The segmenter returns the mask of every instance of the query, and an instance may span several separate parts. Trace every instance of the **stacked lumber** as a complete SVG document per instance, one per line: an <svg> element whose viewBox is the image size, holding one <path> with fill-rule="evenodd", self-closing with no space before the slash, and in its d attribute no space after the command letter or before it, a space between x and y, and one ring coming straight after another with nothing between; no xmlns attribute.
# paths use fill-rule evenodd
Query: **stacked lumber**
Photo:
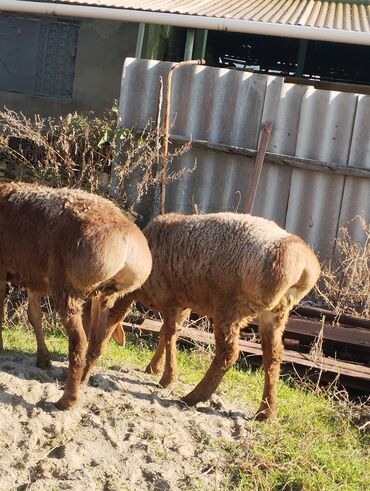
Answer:
<svg viewBox="0 0 370 491"><path fill-rule="evenodd" d="M283 355L283 364L293 367L296 372L310 376L316 380L330 382L336 380L343 386L363 392L370 393L370 368L367 364L370 358L370 329L346 326L335 326L316 320L300 318L294 316L289 319L285 334L285 347ZM213 333L189 327L179 329L178 338L180 343L195 345L214 345L214 337ZM241 355L250 364L254 366L262 366L262 354L261 345L257 342L241 338L239 343ZM161 322L157 320L145 319L142 324L124 323L125 331L133 332L142 336L148 335L158 337L161 326ZM361 354L361 361L355 362L341 359L335 356L326 356L322 349L328 342L330 346L345 346L347 351ZM302 352L302 346L313 345L319 340L321 344L320 351L312 349L308 352ZM252 324L250 332L254 332L258 324ZM295 345L290 343L290 339L298 341Z"/></svg>

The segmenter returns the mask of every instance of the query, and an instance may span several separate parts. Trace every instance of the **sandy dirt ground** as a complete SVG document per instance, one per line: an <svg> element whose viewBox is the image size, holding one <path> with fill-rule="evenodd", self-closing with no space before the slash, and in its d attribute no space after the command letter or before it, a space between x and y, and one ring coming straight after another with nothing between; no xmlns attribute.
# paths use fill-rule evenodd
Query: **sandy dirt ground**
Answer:
<svg viewBox="0 0 370 491"><path fill-rule="evenodd" d="M35 367L35 357L14 352L6 352L0 355L0 491L19 490L45 491L68 490L131 490L224 489L223 471L225 463L214 442L244 438L245 417L251 417L251 409L244 406L236 407L217 398L195 409L185 408L177 399L178 395L159 388L152 377L141 370L112 367L108 370L98 369L93 376L89 386L82 388L80 407L61 413L50 402L59 399L66 372L67 363L53 361L53 368L45 371ZM184 394L186 386L178 386Z"/></svg>

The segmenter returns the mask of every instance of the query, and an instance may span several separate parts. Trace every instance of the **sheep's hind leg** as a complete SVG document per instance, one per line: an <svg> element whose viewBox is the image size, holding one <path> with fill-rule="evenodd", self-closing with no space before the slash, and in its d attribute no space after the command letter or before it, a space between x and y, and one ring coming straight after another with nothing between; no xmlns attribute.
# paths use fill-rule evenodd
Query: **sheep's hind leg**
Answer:
<svg viewBox="0 0 370 491"><path fill-rule="evenodd" d="M87 344L87 340L82 321L82 300L78 298L68 296L64 305L58 305L57 310L60 316L69 338L69 365L67 375L67 379L63 395L60 400L56 403L57 408L62 410L70 408L77 404L78 399L80 384L85 365Z"/></svg>
<svg viewBox="0 0 370 491"><path fill-rule="evenodd" d="M28 299L28 317L29 321L33 327L36 338L37 346L37 361L36 366L43 369L51 367L50 354L48 349L46 345L42 329L42 313L41 308L40 299L39 295L27 289Z"/></svg>
<svg viewBox="0 0 370 491"><path fill-rule="evenodd" d="M201 382L188 394L181 400L191 407L199 402L207 401L218 387L225 373L234 363L238 359L239 353L239 341L240 323L233 318L229 318L227 315L217 314L214 320L214 327L216 347L214 359ZM234 311L230 306L230 312Z"/></svg>
<svg viewBox="0 0 370 491"><path fill-rule="evenodd" d="M279 378L283 347L282 340L282 335L284 331L289 311L287 310L280 311L271 311L262 313L260 317L260 323L259 328L261 339L263 355L264 375L265 379L262 400L256 415L256 419L263 421L268 419L276 413L277 403L277 386Z"/></svg>

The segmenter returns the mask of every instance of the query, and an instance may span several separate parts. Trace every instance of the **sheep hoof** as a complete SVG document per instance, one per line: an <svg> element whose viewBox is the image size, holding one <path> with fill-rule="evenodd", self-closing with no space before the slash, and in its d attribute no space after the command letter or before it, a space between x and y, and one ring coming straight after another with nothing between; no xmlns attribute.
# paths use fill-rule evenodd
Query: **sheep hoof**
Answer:
<svg viewBox="0 0 370 491"><path fill-rule="evenodd" d="M173 386L173 382L170 382L166 380L162 380L162 378L158 383L159 387L161 387L163 389L168 389L172 384Z"/></svg>
<svg viewBox="0 0 370 491"><path fill-rule="evenodd" d="M162 371L163 367L163 366L161 367L154 365L149 364L146 368L145 371L145 373L150 374L158 374Z"/></svg>
<svg viewBox="0 0 370 491"><path fill-rule="evenodd" d="M36 362L36 366L41 369L47 369L52 367L52 365L50 359L38 358Z"/></svg>
<svg viewBox="0 0 370 491"><path fill-rule="evenodd" d="M181 401L185 404L190 407L195 406L199 401L193 398L188 396L185 396L181 398Z"/></svg>
<svg viewBox="0 0 370 491"><path fill-rule="evenodd" d="M91 377L91 371L89 370L87 371L85 371L81 379L81 385L88 385L89 381Z"/></svg>
<svg viewBox="0 0 370 491"><path fill-rule="evenodd" d="M266 409L259 409L255 416L255 419L260 422L269 421L267 420L271 419L274 414L269 407Z"/></svg>
<svg viewBox="0 0 370 491"><path fill-rule="evenodd" d="M77 405L77 398L75 397L70 397L68 398L64 396L62 396L62 398L54 404L59 410L67 410L72 408Z"/></svg>
<svg viewBox="0 0 370 491"><path fill-rule="evenodd" d="M160 381L159 382L159 386L162 388L168 388L173 385L174 385L175 381L174 379L173 379L162 377Z"/></svg>

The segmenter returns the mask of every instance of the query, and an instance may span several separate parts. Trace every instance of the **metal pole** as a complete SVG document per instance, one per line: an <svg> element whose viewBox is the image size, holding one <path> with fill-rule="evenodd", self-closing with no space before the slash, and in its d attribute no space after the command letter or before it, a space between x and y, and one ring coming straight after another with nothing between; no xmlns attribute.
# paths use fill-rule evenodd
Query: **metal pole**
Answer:
<svg viewBox="0 0 370 491"><path fill-rule="evenodd" d="M244 210L246 214L247 213L251 213L253 206L259 182L266 152L272 129L273 125L270 121L263 126L262 135L259 146L253 171L253 175Z"/></svg>
<svg viewBox="0 0 370 491"><path fill-rule="evenodd" d="M61 17L65 16L91 18L106 20L133 22L143 22L147 24L168 25L188 28L203 29L244 33L323 41L363 45L370 46L370 37L368 32L342 29L329 29L325 27L316 27L261 21L252 21L241 19L172 13L108 7L62 4L50 0L49 2L13 0L0 0L0 11L19 12L23 15L28 13Z"/></svg>
<svg viewBox="0 0 370 491"><path fill-rule="evenodd" d="M195 29L187 29L186 39L185 46L184 55L184 59L185 61L192 60L194 47L195 33Z"/></svg>
<svg viewBox="0 0 370 491"><path fill-rule="evenodd" d="M145 29L145 23L140 23L138 33L136 46L135 53L135 58L141 58L142 56L143 43L144 39Z"/></svg>
<svg viewBox="0 0 370 491"><path fill-rule="evenodd" d="M308 45L308 41L303 39L304 40L300 40L299 47L299 49L297 61L297 67L296 71L295 76L298 77L302 78L304 74L304 69L307 51Z"/></svg>
<svg viewBox="0 0 370 491"><path fill-rule="evenodd" d="M167 178L168 156L169 131L170 123L171 95L171 91L172 79L174 71L178 68L189 65L201 65L205 64L205 60L197 59L199 60L192 60L180 62L172 66L169 72L167 80L166 98L165 121L164 133L163 154L162 177L162 186L161 191L160 210L161 214L165 214L165 198Z"/></svg>

